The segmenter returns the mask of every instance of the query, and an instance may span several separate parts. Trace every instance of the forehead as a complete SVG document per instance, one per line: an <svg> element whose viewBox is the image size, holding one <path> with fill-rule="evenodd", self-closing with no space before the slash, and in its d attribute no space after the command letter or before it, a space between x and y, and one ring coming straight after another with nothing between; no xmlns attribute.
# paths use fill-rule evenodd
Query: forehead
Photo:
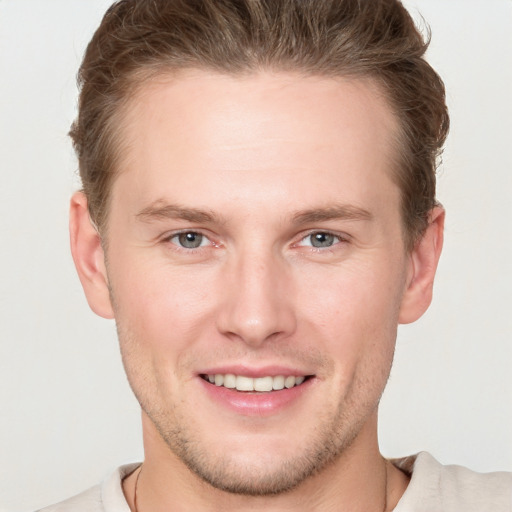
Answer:
<svg viewBox="0 0 512 512"><path fill-rule="evenodd" d="M326 196L342 187L348 197L359 188L378 187L376 177L389 179L395 155L393 144L397 131L396 120L379 88L369 80L300 76L296 74L263 72L254 75L232 76L197 70L191 70L174 75L162 75L141 86L127 104L120 123L120 134L126 149L119 163L119 185L114 185L113 195L132 195L131 199L140 204L167 198L156 196L175 195L168 200L179 203L199 200L197 195L213 185L228 190L232 200L255 201L261 187L266 187L264 197L270 200L273 193L283 205L283 188L290 191L289 204L294 197L303 199L316 187L323 187ZM215 208L216 194L203 194L201 207ZM352 202L359 200L353 193Z"/></svg>

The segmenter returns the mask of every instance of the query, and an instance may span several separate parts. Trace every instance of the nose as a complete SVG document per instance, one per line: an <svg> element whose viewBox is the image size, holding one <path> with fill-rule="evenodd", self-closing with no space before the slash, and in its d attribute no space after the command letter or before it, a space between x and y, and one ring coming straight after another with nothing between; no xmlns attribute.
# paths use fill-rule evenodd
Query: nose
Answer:
<svg viewBox="0 0 512 512"><path fill-rule="evenodd" d="M238 257L236 262L232 262L230 267L223 276L223 302L217 316L217 327L221 333L233 339L237 339L252 347L257 348L271 340L275 341L288 336L296 330L296 318L293 303L293 284L286 263L270 251L264 254L257 254L253 251L246 251L244 255Z"/></svg>

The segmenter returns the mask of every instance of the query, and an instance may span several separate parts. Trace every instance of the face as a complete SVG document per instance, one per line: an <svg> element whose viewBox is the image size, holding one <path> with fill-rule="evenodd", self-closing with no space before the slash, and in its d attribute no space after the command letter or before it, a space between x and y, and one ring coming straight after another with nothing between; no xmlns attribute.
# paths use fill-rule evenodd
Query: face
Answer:
<svg viewBox="0 0 512 512"><path fill-rule="evenodd" d="M264 74L239 78L192 70L175 78L165 77L143 87L129 105L120 130L127 145L112 192L108 230L107 275L125 368L130 382L145 414L145 430L152 430L169 446L168 458L186 466L217 488L245 494L265 494L286 491L341 457L358 438L375 436L375 411L390 370L399 316L410 273L410 259L404 248L398 187L392 182L394 118L377 88L366 82Z"/></svg>

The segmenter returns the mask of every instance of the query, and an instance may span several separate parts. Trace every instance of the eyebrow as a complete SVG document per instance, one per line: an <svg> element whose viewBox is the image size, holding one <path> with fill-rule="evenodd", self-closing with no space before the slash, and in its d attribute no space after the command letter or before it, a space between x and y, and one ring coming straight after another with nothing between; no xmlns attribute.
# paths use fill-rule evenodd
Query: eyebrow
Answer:
<svg viewBox="0 0 512 512"><path fill-rule="evenodd" d="M323 208L317 208L296 212L292 217L294 224L304 224L334 220L344 220L369 221L373 219L372 213L362 208L351 205L334 205Z"/></svg>
<svg viewBox="0 0 512 512"><path fill-rule="evenodd" d="M223 221L219 216L213 212L195 208L183 207L179 205L167 203L161 200L159 200L146 207L136 214L136 218L137 218L145 222L150 222L154 220L167 219L179 219L195 223L219 223Z"/></svg>
<svg viewBox="0 0 512 512"><path fill-rule="evenodd" d="M214 212L195 208L184 207L176 204L169 204L162 200L158 200L153 203L136 214L136 218L140 219L145 222L150 222L154 220L167 219L179 219L195 223L225 223L224 219ZM333 206L309 209L295 212L292 216L292 222L297 225L334 220L345 220L368 221L373 219L373 215L369 211L362 208L351 205L333 205Z"/></svg>

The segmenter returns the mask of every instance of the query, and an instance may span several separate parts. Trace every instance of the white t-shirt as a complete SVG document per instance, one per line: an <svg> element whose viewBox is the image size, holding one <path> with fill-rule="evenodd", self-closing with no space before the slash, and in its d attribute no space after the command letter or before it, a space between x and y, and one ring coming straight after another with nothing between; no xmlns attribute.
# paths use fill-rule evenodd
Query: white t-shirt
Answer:
<svg viewBox="0 0 512 512"><path fill-rule="evenodd" d="M395 508L393 512L512 512L512 473L500 472L481 474L460 466L443 466L428 453L422 452L415 456L392 460L394 465L411 475L411 480L404 494ZM131 512L123 494L121 483L123 478L135 470L139 464L131 464L120 467L101 484L61 503L42 509L37 512Z"/></svg>

